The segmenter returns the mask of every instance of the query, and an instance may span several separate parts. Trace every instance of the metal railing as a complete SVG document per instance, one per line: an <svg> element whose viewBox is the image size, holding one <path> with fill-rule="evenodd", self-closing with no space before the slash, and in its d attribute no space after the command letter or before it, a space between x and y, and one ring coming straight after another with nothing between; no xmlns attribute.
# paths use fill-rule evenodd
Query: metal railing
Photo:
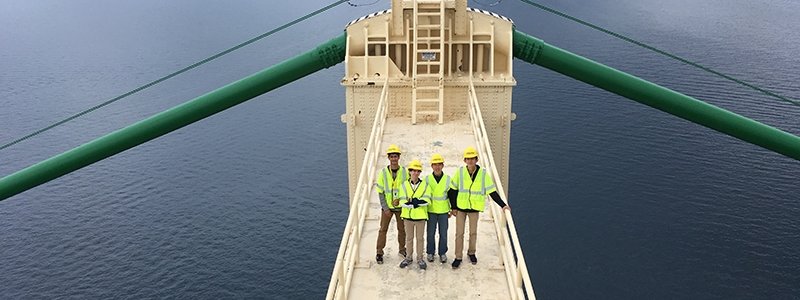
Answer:
<svg viewBox="0 0 800 300"><path fill-rule="evenodd" d="M360 239L366 217L372 186L375 181L376 172L375 171L378 158L379 149L385 126L388 108L388 78L384 83L366 151L356 186L356 190L350 205L350 213L343 234L328 290L326 299L348 299L354 265L358 258Z"/></svg>
<svg viewBox="0 0 800 300"><path fill-rule="evenodd" d="M529 276L527 267L511 213L502 209L495 205L487 205L487 210L493 217L493 221L501 249L501 255L505 267L509 291L513 299L531 299L535 299L533 287ZM496 168L486 129L481 112L472 80L471 79L468 91L468 102L471 125L477 141L477 150L481 154L482 165L494 179L499 194L504 196L508 199Z"/></svg>

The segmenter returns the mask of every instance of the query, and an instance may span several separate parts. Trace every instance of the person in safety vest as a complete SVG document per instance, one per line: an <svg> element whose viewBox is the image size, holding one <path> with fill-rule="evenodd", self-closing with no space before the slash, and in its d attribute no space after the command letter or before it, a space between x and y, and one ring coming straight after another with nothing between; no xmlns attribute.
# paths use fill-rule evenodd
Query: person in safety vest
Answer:
<svg viewBox="0 0 800 300"><path fill-rule="evenodd" d="M425 181L430 192L430 205L428 205L427 238L427 260L433 263L436 247L435 234L438 226L439 237L438 252L439 258L441 263L446 263L447 259L446 252L448 251L447 244L448 219L450 216L451 206L448 197L448 191L450 187L451 177L443 173L444 161L443 156L437 153L432 155L430 163L433 170L432 174L426 176Z"/></svg>
<svg viewBox="0 0 800 300"><path fill-rule="evenodd" d="M490 196L502 209L510 211L510 207L503 201L497 192L495 184L489 174L477 164L478 156L476 149L472 147L467 147L463 155L466 165L459 168L452 177L448 197L452 206L451 214L456 216L456 242L455 257L451 268L458 269L462 261L465 224L465 220L469 217L469 247L467 253L472 264L477 264L476 249L477 228L479 213L484 211L486 197Z"/></svg>
<svg viewBox="0 0 800 300"><path fill-rule="evenodd" d="M381 206L381 210L380 227L377 240L376 253L376 260L379 265L383 263L384 248L386 244L386 237L389 225L393 214L397 223L399 251L400 256L406 256L405 243L406 238L403 221L400 215L401 211L399 194L400 186L409 179L407 170L399 164L401 150L397 145L391 144L386 151L390 164L379 172L376 182L376 188Z"/></svg>
<svg viewBox="0 0 800 300"><path fill-rule="evenodd" d="M425 224L428 218L429 190L425 181L421 180L420 176L422 169L422 163L418 160L412 160L408 166L410 176L409 180L404 182L400 190L400 200L403 202L401 216L404 221L406 236L406 251L408 254L398 267L404 268L411 263L416 249L417 259L420 269L426 269L427 266L423 258L423 237Z"/></svg>

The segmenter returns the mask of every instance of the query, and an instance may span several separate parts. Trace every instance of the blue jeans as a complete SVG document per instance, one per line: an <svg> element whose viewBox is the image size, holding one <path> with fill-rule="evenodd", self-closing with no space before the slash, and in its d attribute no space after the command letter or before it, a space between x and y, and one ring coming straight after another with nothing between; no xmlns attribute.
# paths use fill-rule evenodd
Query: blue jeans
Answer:
<svg viewBox="0 0 800 300"><path fill-rule="evenodd" d="M448 250L447 245L448 213L441 214L429 213L427 223L427 245L426 254L434 254L435 250L435 233L438 225L439 238L438 255L444 255Z"/></svg>

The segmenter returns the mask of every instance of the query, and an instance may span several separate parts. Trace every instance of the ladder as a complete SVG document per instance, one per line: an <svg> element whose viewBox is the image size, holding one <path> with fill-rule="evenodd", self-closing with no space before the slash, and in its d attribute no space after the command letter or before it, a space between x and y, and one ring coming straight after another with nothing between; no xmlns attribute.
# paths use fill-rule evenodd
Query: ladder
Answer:
<svg viewBox="0 0 800 300"><path fill-rule="evenodd" d="M413 45L414 43L412 90L412 124L416 124L418 116L437 115L439 124L443 124L444 81L445 17L445 4L443 0L416 0L413 7Z"/></svg>

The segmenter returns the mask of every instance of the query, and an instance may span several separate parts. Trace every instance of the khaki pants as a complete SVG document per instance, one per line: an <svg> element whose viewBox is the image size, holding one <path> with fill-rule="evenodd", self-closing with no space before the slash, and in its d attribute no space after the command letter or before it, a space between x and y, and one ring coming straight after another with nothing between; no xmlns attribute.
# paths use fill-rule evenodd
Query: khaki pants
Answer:
<svg viewBox="0 0 800 300"><path fill-rule="evenodd" d="M404 220L404 224L406 233L406 242L405 240L407 254L406 258L410 260L415 252L416 248L417 260L422 261L424 253L423 248L424 238L424 234L426 222L425 220Z"/></svg>
<svg viewBox="0 0 800 300"><path fill-rule="evenodd" d="M380 227L377 242L376 250L376 254L383 255L384 251L383 250L386 244L386 240L388 228L393 214L397 223L399 251L401 251L405 249L406 236L405 232L403 219L400 217L401 211L393 211L387 216L381 209Z"/></svg>
<svg viewBox="0 0 800 300"><path fill-rule="evenodd" d="M479 216L479 212L464 212L457 209L456 220L456 232L455 259L462 259L463 255L464 242L465 220L468 216L469 220L469 245L467 254L472 255L476 253L477 229Z"/></svg>

